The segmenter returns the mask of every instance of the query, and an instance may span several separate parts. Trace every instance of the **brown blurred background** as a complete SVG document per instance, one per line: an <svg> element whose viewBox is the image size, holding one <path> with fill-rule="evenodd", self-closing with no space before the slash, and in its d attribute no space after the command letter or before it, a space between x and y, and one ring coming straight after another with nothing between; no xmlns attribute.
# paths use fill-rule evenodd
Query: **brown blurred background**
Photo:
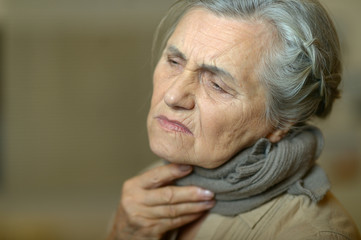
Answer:
<svg viewBox="0 0 361 240"><path fill-rule="evenodd" d="M122 182L156 159L151 153L148 147L145 123L151 92L150 50L153 31L161 17L173 1L164 0L0 0L0 46L1 130L0 189L0 239L11 240L54 240L61 239L92 240L104 238L108 223L117 205ZM315 123L325 131L326 147L320 162L327 171L333 184L333 191L361 228L361 80L361 27L361 0L322 0L335 20L345 54L344 96L336 105L333 113L327 121Z"/></svg>

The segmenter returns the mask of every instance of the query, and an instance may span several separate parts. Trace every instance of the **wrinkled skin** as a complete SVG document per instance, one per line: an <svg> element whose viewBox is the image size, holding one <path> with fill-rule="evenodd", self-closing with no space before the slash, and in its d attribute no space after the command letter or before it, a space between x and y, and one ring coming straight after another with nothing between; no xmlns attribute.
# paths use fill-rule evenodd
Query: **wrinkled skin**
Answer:
<svg viewBox="0 0 361 240"><path fill-rule="evenodd" d="M159 239L170 230L182 227L187 224L192 230L192 223L206 214L208 210L214 206L213 193L194 186L175 187L170 184L175 180L183 177L191 172L191 165L214 168L223 164L239 151L251 145L261 137L267 137L273 142L279 141L283 133L272 128L265 119L265 90L256 78L255 69L264 48L268 47L273 32L263 23L250 23L216 16L202 9L193 9L184 16L171 36L154 72L153 81L153 95L147 123L150 146L153 152L161 158L168 160L171 164L150 170L125 182L123 186L122 195L112 232L108 239ZM192 239L192 234L183 239Z"/></svg>
<svg viewBox="0 0 361 240"><path fill-rule="evenodd" d="M108 239L122 239L126 240L151 239L159 239L167 232L172 229L178 228L201 217L203 213L214 206L213 193L203 189L193 186L179 187L168 185L174 180L189 174L192 170L191 166L187 165L169 164L169 165L158 167L126 181L123 186L122 197L111 235Z"/></svg>
<svg viewBox="0 0 361 240"><path fill-rule="evenodd" d="M271 137L274 131L271 125L265 120L265 89L259 82L256 75L256 69L264 48L268 47L270 38L273 32L262 23L250 23L238 20L218 17L204 10L197 9L188 13L179 24L170 38L161 58L158 63L154 72L153 83L153 95L147 123L150 144L152 151L160 157L175 163L188 164L209 168L214 168L220 166L241 150L251 145L262 137ZM179 122L187 128L189 132L182 131L159 120L162 117Z"/></svg>

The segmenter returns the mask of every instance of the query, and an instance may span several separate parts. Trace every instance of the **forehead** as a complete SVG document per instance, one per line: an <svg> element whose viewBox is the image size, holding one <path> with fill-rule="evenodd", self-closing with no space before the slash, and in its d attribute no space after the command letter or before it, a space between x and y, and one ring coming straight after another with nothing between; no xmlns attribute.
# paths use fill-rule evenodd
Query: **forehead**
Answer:
<svg viewBox="0 0 361 240"><path fill-rule="evenodd" d="M215 59L229 55L228 57L233 57L233 55L242 55L243 57L258 56L260 52L267 44L272 35L263 22L250 22L245 20L222 17L216 15L205 9L197 8L190 11L182 18L168 42L170 44L174 44L186 54L192 54L196 53L204 58Z"/></svg>

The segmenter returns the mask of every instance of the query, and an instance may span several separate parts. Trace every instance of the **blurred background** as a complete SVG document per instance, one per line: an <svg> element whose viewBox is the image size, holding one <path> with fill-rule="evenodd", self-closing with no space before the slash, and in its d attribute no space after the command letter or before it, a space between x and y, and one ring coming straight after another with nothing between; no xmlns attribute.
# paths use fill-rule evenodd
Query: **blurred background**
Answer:
<svg viewBox="0 0 361 240"><path fill-rule="evenodd" d="M150 50L152 35L159 20L173 1L165 0L0 0L0 85L1 108L0 209L0 239L11 240L104 239L110 220L119 200L119 195L123 181L157 159L149 150L145 125L151 92ZM334 19L339 32L344 52L345 68L342 99L338 101L329 120L315 122L324 132L326 139L326 148L320 160L321 165L325 168L333 184L332 190L352 216L360 229L361 225L361 80L361 27L361 0L322 0Z"/></svg>

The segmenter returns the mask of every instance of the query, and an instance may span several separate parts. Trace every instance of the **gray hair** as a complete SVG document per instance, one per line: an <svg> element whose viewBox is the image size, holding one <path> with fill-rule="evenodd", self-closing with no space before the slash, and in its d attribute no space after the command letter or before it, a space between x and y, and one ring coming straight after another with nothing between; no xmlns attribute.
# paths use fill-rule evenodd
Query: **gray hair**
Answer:
<svg viewBox="0 0 361 240"><path fill-rule="evenodd" d="M333 23L325 10L317 0L178 0L170 9L159 25L154 38L153 47L153 62L158 61L163 50L181 18L190 10L194 8L201 8L206 9L219 16L232 18L255 22L259 21L270 24L276 29L276 40L271 48L264 53L262 60L256 70L260 81L267 89L266 104L266 119L277 128L286 128L290 126L298 126L303 124L314 116L324 118L330 113L334 100L339 97L338 86L341 80L342 69L339 40Z"/></svg>

